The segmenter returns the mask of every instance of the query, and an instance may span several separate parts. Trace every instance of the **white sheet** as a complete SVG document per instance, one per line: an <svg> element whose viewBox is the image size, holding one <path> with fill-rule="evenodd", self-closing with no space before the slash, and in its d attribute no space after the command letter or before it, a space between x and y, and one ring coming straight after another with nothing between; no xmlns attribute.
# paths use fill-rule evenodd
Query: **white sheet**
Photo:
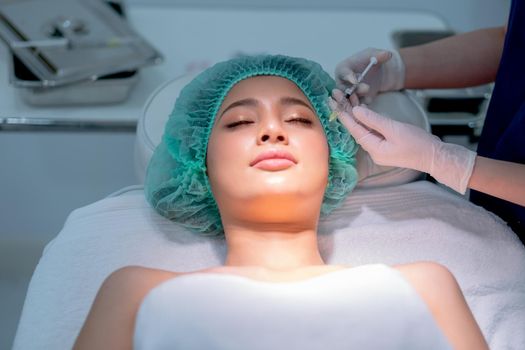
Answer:
<svg viewBox="0 0 525 350"><path fill-rule="evenodd" d="M423 260L436 261L446 266L454 273L479 324L492 349L525 349L525 247L498 217L424 180L394 187L357 190L350 195L344 205L321 223L319 240L321 252L327 263L357 265L372 263L392 264ZM113 271L125 265L140 265L179 271L189 271L220 264L225 254L224 241L198 237L155 213L146 203L139 189L114 197L108 198L76 210L70 215L62 231L46 248L31 280L13 349L63 349L71 347L101 283Z"/></svg>
<svg viewBox="0 0 525 350"><path fill-rule="evenodd" d="M437 325L425 303L399 271L383 264L369 264L361 266L335 271L305 280L282 283L267 283L243 277L223 274L192 274L171 279L162 283L147 294L137 313L133 345L134 350L169 349L190 349L265 350L273 349L332 350L364 349L369 350L452 350L448 341Z"/></svg>

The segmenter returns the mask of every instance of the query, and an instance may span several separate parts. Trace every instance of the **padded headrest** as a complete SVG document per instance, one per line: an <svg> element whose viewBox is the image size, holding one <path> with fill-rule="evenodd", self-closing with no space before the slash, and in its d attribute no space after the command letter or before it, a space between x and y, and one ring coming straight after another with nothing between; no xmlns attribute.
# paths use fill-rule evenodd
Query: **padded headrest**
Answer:
<svg viewBox="0 0 525 350"><path fill-rule="evenodd" d="M173 109L175 101L183 87L195 77L196 73L179 77L169 81L162 85L153 92L146 104L138 123L135 147L135 163L138 179L143 183L145 176L146 168L155 148L161 140L166 122ZM419 104L407 92L391 92L378 95L369 107L377 112L397 120L415 125L429 131L430 127L426 114ZM413 181L421 177L421 173L411 169L381 166L375 164L364 150L360 149L357 154L357 165L359 176L358 187L377 187L401 184Z"/></svg>

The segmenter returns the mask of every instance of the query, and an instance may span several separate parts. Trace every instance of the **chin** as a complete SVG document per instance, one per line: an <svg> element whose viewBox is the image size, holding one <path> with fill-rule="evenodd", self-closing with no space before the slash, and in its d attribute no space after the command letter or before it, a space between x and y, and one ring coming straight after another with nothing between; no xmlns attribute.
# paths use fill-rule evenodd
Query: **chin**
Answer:
<svg viewBox="0 0 525 350"><path fill-rule="evenodd" d="M292 203L295 201L309 200L309 198L318 196L320 192L324 193L324 187L321 192L318 188L308 187L298 181L293 184L288 183L262 184L256 188L251 188L248 190L244 191L243 200L246 201L275 202Z"/></svg>
<svg viewBox="0 0 525 350"><path fill-rule="evenodd" d="M261 177L252 177L251 180L246 182L249 186L249 190L246 190L245 193L257 193L262 195L272 193L286 195L286 194L293 195L306 195L313 194L321 187L323 187L323 192L326 185L326 181L312 181L311 175L300 175L288 173L275 173L273 174L265 174Z"/></svg>

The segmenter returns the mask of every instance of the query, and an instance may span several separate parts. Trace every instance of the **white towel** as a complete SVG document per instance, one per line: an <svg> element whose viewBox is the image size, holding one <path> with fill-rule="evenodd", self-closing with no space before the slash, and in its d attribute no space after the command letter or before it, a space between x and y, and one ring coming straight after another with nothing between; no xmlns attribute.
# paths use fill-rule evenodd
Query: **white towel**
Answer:
<svg viewBox="0 0 525 350"><path fill-rule="evenodd" d="M171 279L162 283L147 294L138 311L135 327L133 346L136 350L182 349L263 350L273 349L330 350L364 349L371 350L395 349L400 350L451 350L451 346L433 318L427 306L415 290L405 279L400 272L386 265L376 264L343 269L300 281L277 283L256 281L245 277L222 274L191 274Z"/></svg>

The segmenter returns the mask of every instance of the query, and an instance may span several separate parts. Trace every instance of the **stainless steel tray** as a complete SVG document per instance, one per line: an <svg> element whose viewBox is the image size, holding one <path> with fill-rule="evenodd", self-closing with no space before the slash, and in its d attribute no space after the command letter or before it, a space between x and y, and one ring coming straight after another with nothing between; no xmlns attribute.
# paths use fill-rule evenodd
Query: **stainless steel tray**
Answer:
<svg viewBox="0 0 525 350"><path fill-rule="evenodd" d="M13 52L38 79L24 84L39 87L57 86L82 81L94 80L102 76L121 71L134 70L146 65L162 62L162 55L130 28L131 27L102 0L0 0L0 35L7 43Z"/></svg>
<svg viewBox="0 0 525 350"><path fill-rule="evenodd" d="M34 84L39 80L16 55L12 55L9 68L11 84L19 88L18 90L22 98L26 103L37 106L78 105L101 104L117 103L125 100L139 79L139 74L138 70L126 71L116 73L100 77L96 80L52 87L41 87L40 84ZM112 0L107 2L111 9L124 18L125 16L125 10L121 1Z"/></svg>
<svg viewBox="0 0 525 350"><path fill-rule="evenodd" d="M127 98L139 79L139 74L138 70L120 72L102 77L93 81L81 82L62 86L48 87L31 86L31 73L16 56L12 56L10 71L10 79L13 84L19 87L18 90L22 98L26 103L37 106L76 105L105 104L121 102Z"/></svg>

